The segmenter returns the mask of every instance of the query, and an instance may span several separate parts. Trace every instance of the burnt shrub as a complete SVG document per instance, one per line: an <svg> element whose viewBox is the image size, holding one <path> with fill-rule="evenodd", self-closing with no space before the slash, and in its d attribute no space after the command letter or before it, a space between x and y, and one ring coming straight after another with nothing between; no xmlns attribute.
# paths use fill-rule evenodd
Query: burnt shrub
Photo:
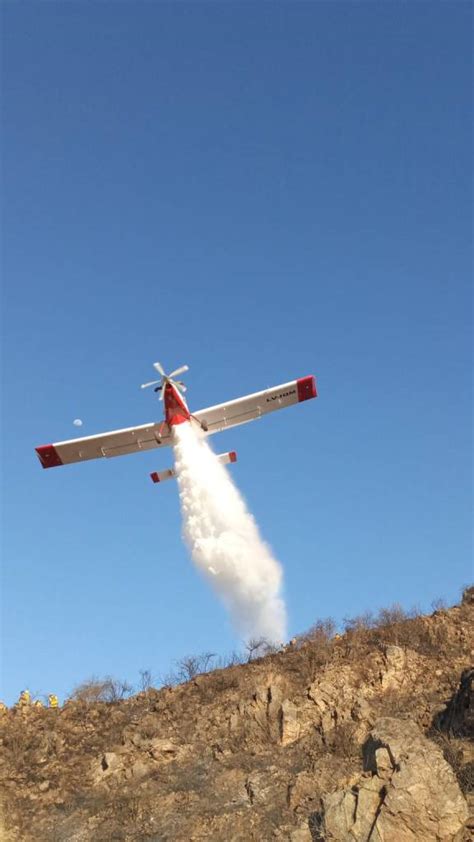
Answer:
<svg viewBox="0 0 474 842"><path fill-rule="evenodd" d="M348 760L352 759L360 755L360 750L355 738L355 734L356 726L350 722L346 722L334 728L327 741L327 747L330 752L341 759Z"/></svg>
<svg viewBox="0 0 474 842"><path fill-rule="evenodd" d="M75 687L70 696L70 700L83 702L90 704L100 702L115 703L129 697L135 689L125 681L115 679L110 676L102 678L93 677L83 682Z"/></svg>
<svg viewBox="0 0 474 842"><path fill-rule="evenodd" d="M429 734L430 738L437 744L442 751L445 760L452 768L455 774L461 789L464 794L471 793L474 789L474 761L464 763L464 745L462 740L451 737L434 728Z"/></svg>
<svg viewBox="0 0 474 842"><path fill-rule="evenodd" d="M446 641L442 627L421 615L417 608L406 612L398 603L387 608L383 608L375 615L370 611L352 618L344 618L344 624L345 636L344 640L347 654L358 657L364 649L371 647L382 648L388 644L392 644L411 649L429 657L448 655L450 643Z"/></svg>

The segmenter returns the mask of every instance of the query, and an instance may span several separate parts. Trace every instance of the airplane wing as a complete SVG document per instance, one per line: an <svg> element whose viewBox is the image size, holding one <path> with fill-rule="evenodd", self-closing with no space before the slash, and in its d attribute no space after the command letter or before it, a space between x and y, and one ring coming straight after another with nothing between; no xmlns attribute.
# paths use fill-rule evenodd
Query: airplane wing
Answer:
<svg viewBox="0 0 474 842"><path fill-rule="evenodd" d="M123 429L38 447L35 448L43 468L47 468L104 457L109 458L172 444L169 428L165 422L153 423Z"/></svg>
<svg viewBox="0 0 474 842"><path fill-rule="evenodd" d="M193 417L197 420L209 434L221 431L256 419L270 412L313 398L317 397L316 385L314 376L308 376L259 392L255 393L193 413Z"/></svg>
<svg viewBox="0 0 474 842"><path fill-rule="evenodd" d="M171 435L167 424L163 422L153 423L37 447L36 451L43 468L47 468L99 458L108 458L171 445ZM259 392L202 410L192 415L209 434L217 432L258 418L265 414L318 396L314 376L308 376Z"/></svg>

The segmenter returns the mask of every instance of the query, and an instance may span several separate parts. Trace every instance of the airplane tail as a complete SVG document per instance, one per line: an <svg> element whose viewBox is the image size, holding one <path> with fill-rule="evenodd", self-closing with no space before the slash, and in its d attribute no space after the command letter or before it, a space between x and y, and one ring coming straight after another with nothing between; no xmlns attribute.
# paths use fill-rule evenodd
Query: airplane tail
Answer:
<svg viewBox="0 0 474 842"><path fill-rule="evenodd" d="M150 476L154 484L176 477L176 470L173 468L158 472L152 472ZM238 461L237 460L237 453L234 451L217 455L216 458L220 463L224 464Z"/></svg>

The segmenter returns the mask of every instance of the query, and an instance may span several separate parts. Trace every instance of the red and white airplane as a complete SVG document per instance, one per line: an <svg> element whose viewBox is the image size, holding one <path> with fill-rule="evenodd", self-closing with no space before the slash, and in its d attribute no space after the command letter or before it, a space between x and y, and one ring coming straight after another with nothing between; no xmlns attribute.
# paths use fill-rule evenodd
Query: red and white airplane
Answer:
<svg viewBox="0 0 474 842"><path fill-rule="evenodd" d="M316 385L314 376L307 376L224 403L191 413L183 396L186 388L182 382L174 379L188 370L188 366L184 365L167 375L160 363L156 362L154 366L161 379L142 384L141 388L155 387L154 392L160 391L160 400L164 401L164 420L143 425L37 447L36 451L44 469L103 457L108 458L165 446L172 444L172 428L183 423L195 424L208 435L254 420L270 412L313 398L317 397ZM161 482L176 475L172 468L164 471L151 473L153 482ZM216 456L222 462L236 462L235 451Z"/></svg>

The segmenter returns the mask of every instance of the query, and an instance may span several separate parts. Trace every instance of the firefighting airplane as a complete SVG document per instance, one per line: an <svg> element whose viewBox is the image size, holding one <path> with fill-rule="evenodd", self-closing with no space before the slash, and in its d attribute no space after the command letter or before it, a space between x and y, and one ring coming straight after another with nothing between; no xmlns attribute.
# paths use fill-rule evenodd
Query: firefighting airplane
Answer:
<svg viewBox="0 0 474 842"><path fill-rule="evenodd" d="M224 403L191 413L183 396L186 388L182 381L173 379L189 370L186 364L167 375L161 364L156 362L154 366L161 379L142 384L141 388L155 387L154 392L160 392L160 398L164 403L164 420L143 425L37 447L36 452L44 469L103 457L108 458L165 446L172 444L172 428L185 422L197 425L206 436L256 419L270 412L310 399L317 397L316 385L314 376L307 376ZM158 483L175 476L174 468L159 472L154 472L150 475L153 482ZM235 451L216 456L218 460L224 463L237 461Z"/></svg>

